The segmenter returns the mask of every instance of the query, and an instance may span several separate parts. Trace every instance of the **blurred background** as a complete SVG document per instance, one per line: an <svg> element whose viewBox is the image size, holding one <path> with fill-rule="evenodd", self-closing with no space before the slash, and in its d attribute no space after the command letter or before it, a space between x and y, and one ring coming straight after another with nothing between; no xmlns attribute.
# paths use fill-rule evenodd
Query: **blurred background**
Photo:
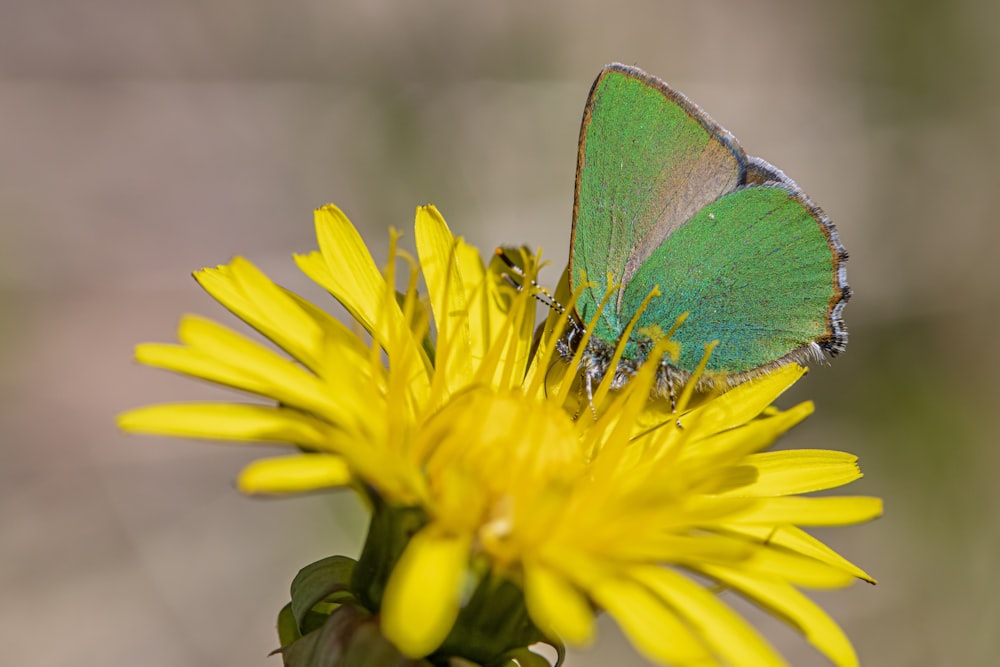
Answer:
<svg viewBox="0 0 1000 667"><path fill-rule="evenodd" d="M241 497L232 486L241 465L269 449L123 436L113 426L116 413L144 403L226 396L220 392L131 362L135 342L172 340L179 314L192 311L232 322L187 276L242 253L284 285L329 304L294 267L290 254L314 249L312 208L335 201L362 230L377 258L385 257L387 226L409 230L415 205L433 201L455 230L488 253L497 243L539 245L554 262L546 278L553 285L567 254L579 120L593 76L610 60L639 65L687 93L741 140L747 150L783 168L832 216L850 253L849 351L828 368L816 368L785 403L814 398L818 413L784 439L783 447L840 447L859 454L866 476L850 490L885 497L886 517L864 526L820 532L821 536L878 578L880 584L815 595L852 636L865 666L993 665L1000 650L998 430L994 381L1000 371L996 213L1000 143L1000 4L986 0L889 0L708 2L322 2L3 0L0 9L0 640L4 663L21 665L276 666L274 620L298 568L330 553L356 554L366 525L349 494L268 501ZM572 655L572 665L644 664L605 622L596 648ZM775 622L761 622L795 666L828 664L795 636Z"/></svg>

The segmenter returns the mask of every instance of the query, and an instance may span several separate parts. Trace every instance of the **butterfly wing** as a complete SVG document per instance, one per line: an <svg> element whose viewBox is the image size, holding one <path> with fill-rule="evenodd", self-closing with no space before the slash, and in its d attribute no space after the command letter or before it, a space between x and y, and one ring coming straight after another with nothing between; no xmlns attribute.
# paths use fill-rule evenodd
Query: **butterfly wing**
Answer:
<svg viewBox="0 0 1000 667"><path fill-rule="evenodd" d="M633 312L623 307L623 285L628 284L657 248L696 212L746 181L747 159L734 137L714 122L692 102L659 80L635 68L615 64L607 66L594 82L584 113L579 144L570 263L570 284L574 291L586 281L594 282L577 301L575 309L583 322L590 321L606 293L608 274L618 287L594 333L605 341L617 341Z"/></svg>
<svg viewBox="0 0 1000 667"><path fill-rule="evenodd" d="M783 174L760 159L750 158L750 180L761 185L750 185L719 197L681 225L655 249L634 275L623 295L623 310L637 308L652 288L658 285L663 295L653 300L640 318L640 327L654 325L669 327L683 312L690 315L673 337L682 347L677 367L686 372L693 371L703 356L706 342L720 341L709 361L708 371L738 379L786 361L819 356L820 349L835 354L845 348L848 336L840 315L850 292L846 283L845 263L847 256L829 219Z"/></svg>

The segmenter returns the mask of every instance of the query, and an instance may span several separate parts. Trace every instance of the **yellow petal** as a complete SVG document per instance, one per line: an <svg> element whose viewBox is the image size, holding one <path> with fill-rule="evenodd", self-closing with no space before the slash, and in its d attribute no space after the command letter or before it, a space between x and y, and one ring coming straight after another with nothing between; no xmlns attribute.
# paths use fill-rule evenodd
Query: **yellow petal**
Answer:
<svg viewBox="0 0 1000 667"><path fill-rule="evenodd" d="M857 667L858 661L850 642L839 627L824 611L792 586L780 580L759 578L738 571L715 567L704 570L711 576L745 596L755 601L776 617L787 622L839 667Z"/></svg>
<svg viewBox="0 0 1000 667"><path fill-rule="evenodd" d="M338 357L348 357L350 364L365 367L369 349L359 337L341 322L305 299L276 285L247 260L237 257L228 265L196 272L195 277L204 289L223 305L298 361L321 376L326 376L342 372L343 365L335 364L333 368L329 368L327 352L332 348L338 350Z"/></svg>
<svg viewBox="0 0 1000 667"><path fill-rule="evenodd" d="M872 577L819 540L801 529L793 526L784 526L769 533L768 538L771 544L802 554L843 570L855 577L873 584L877 583Z"/></svg>
<svg viewBox="0 0 1000 667"><path fill-rule="evenodd" d="M510 292L501 291L501 285L506 283L505 275L511 271L496 255L491 262L484 286L487 292L488 302L485 309L492 315L488 332L491 345L483 370L492 371L492 381L495 386L523 390L527 385L525 372L532 357L537 306L534 289L521 289L512 296ZM521 279L530 283L535 271L529 265L528 272ZM499 315L498 310L502 307L507 311L504 315ZM525 251L526 259L531 262L530 255Z"/></svg>
<svg viewBox="0 0 1000 667"><path fill-rule="evenodd" d="M742 525L736 526L731 524L724 527L727 532L745 537L761 544L767 544L807 558L819 561L845 572L851 576L873 584L877 582L872 577L822 542L799 528L787 525L778 527L770 526Z"/></svg>
<svg viewBox="0 0 1000 667"><path fill-rule="evenodd" d="M685 576L670 569L659 567L642 567L629 571L630 575L649 589L684 617L716 655L722 657L724 663L746 667L772 667L786 664L773 648L750 624L715 595Z"/></svg>
<svg viewBox="0 0 1000 667"><path fill-rule="evenodd" d="M396 382L389 390L390 396L395 396L393 388L403 387L411 401L423 405L429 386L430 360L411 330L397 301L394 286L387 285L385 277L380 273L357 231L343 213L332 204L316 211L316 226L321 252L295 256L297 264L310 278L328 290L375 339L376 348L382 347L391 360L395 371L389 377Z"/></svg>
<svg viewBox="0 0 1000 667"><path fill-rule="evenodd" d="M285 457L279 457L256 460L245 467L239 477L237 485L240 491L250 494L279 494L301 492L333 488L349 484L352 478L350 469L346 461L338 456L327 454L301 454Z"/></svg>
<svg viewBox="0 0 1000 667"><path fill-rule="evenodd" d="M567 321L571 314L571 309L550 308L540 329L541 333L537 353L532 358L531 364L525 377L524 386L528 395L540 397L562 397L564 406L566 398L571 396L570 387L573 383L573 375L570 364L560 360L556 349L556 345L560 332L564 331ZM553 298L557 303L568 303L570 299L567 275L569 271L563 270ZM491 264L491 270L502 272L503 263L495 259ZM652 424L661 424L668 421L669 417L650 420ZM642 425L637 425L636 431L642 431ZM650 402L651 407L656 402ZM578 412L583 412L582 406ZM573 411L572 407L566 409Z"/></svg>
<svg viewBox="0 0 1000 667"><path fill-rule="evenodd" d="M377 267L360 235L352 224L339 208L331 204L315 211L316 232L322 256L329 270L321 276L309 275L330 291L369 332L384 332L393 327L402 325L402 313L395 303L383 304L387 291L384 277ZM384 310L391 322L380 321Z"/></svg>
<svg viewBox="0 0 1000 667"><path fill-rule="evenodd" d="M681 564L706 562L719 563L730 563L743 561L750 557L757 546L745 540L724 535L702 533L686 535L648 530L648 526L657 523L641 516L623 517L621 521L623 530L629 530L634 537L619 540L620 543L615 545L614 553L619 558L637 562L656 562L668 560Z"/></svg>
<svg viewBox="0 0 1000 667"><path fill-rule="evenodd" d="M805 374L806 369L796 364L786 364L763 376L744 383L723 394L708 401L681 418L682 425L686 428L697 428L699 432L714 433L745 424L765 410L780 395Z"/></svg>
<svg viewBox="0 0 1000 667"><path fill-rule="evenodd" d="M224 306L294 357L309 367L316 369L322 348L323 330L286 292L276 285L250 262L237 256L227 265L195 272L194 277L205 290Z"/></svg>
<svg viewBox="0 0 1000 667"><path fill-rule="evenodd" d="M821 450L786 450L753 454L745 458L741 465L749 465L756 473L756 482L730 492L737 495L758 496L781 496L799 494L838 487L859 479L862 475L855 456L844 452Z"/></svg>
<svg viewBox="0 0 1000 667"><path fill-rule="evenodd" d="M202 355L202 365L207 371L215 367L221 369L238 369L248 380L245 385L239 387L318 414L323 414L331 405L331 387L306 370L300 365L232 330L208 319L190 315L183 317L178 330L180 340ZM143 363L152 364L152 359L140 358Z"/></svg>
<svg viewBox="0 0 1000 667"><path fill-rule="evenodd" d="M807 417L813 411L812 404L807 402L799 404L790 409L765 418L753 420L739 427L726 430L695 441L686 443L677 463L685 466L685 478L693 481L707 476L711 476L728 464L743 460L748 454L758 451L770 445L781 435Z"/></svg>
<svg viewBox="0 0 1000 667"><path fill-rule="evenodd" d="M815 588L837 588L850 585L855 578L855 574L825 562L793 552L788 552L774 546L770 541L755 550L750 558L739 564L740 568L750 573L781 578L794 585Z"/></svg>
<svg viewBox="0 0 1000 667"><path fill-rule="evenodd" d="M643 586L628 580L607 578L590 591L596 603L613 617L639 652L654 662L668 665L707 666L717 664L706 646L662 599Z"/></svg>
<svg viewBox="0 0 1000 667"><path fill-rule="evenodd" d="M437 535L431 525L418 533L411 539L389 578L384 595L381 621L383 633L403 653L414 658L426 656L435 650L446 637L458 615L468 562L470 539L468 535L457 536Z"/></svg>
<svg viewBox="0 0 1000 667"><path fill-rule="evenodd" d="M236 366L224 363L210 355L183 345L156 343L143 343L135 347L135 360L142 364L168 370L251 393L267 396L272 387L256 375Z"/></svg>
<svg viewBox="0 0 1000 667"><path fill-rule="evenodd" d="M437 209L432 206L417 207L415 226L416 245L420 258L420 264L427 287L437 331L437 355L435 365L439 371L447 368L444 378L448 380L452 391L468 384L473 374L470 354L472 347L467 307L466 286L455 259L456 241Z"/></svg>
<svg viewBox="0 0 1000 667"><path fill-rule="evenodd" d="M568 581L556 572L542 565L527 562L524 567L524 590L526 606L534 623L546 635L576 646L587 645L593 640L594 628L593 610L586 597Z"/></svg>
<svg viewBox="0 0 1000 667"><path fill-rule="evenodd" d="M732 517L733 523L762 524L793 524L809 526L835 526L859 523L878 517L882 512L882 502L880 498L857 496L816 497L789 497L766 498L749 505L747 509Z"/></svg>
<svg viewBox="0 0 1000 667"><path fill-rule="evenodd" d="M122 414L118 419L119 427L126 431L150 433L154 434L227 440L284 442L317 449L326 445L329 426L298 411L279 407L231 404L193 403L189 404L164 404L139 408Z"/></svg>
<svg viewBox="0 0 1000 667"><path fill-rule="evenodd" d="M496 339L505 320L507 311L501 308L501 298L494 275L487 272L477 248L471 246L459 238L456 245L456 260L459 272L463 275L466 291L465 296L469 313L468 318L472 348L471 354L475 361L481 362L490 346Z"/></svg>

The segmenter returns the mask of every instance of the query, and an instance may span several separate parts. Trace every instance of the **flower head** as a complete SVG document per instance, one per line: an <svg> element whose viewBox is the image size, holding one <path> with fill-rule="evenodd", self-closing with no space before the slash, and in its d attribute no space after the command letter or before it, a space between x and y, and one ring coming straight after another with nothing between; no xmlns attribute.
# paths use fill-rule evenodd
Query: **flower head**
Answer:
<svg viewBox="0 0 1000 667"><path fill-rule="evenodd" d="M273 404L176 404L139 408L119 418L125 430L183 436L284 442L299 448L292 455L255 461L240 474L239 487L249 493L281 493L351 486L378 507L417 509L419 518L372 592L355 592L380 614L381 632L405 654L416 658L459 646L449 638L485 581L516 585L532 625L550 640L586 645L594 634L595 609L608 611L645 656L662 664L784 664L767 642L715 594L719 587L736 591L790 624L838 665L857 664L850 643L830 618L797 588L838 587L869 576L800 528L850 524L874 518L882 509L877 498L801 495L840 486L861 477L854 455L816 450L762 451L813 410L809 402L781 412L770 403L806 371L792 364L721 395L693 397L690 383L673 414L664 400L649 400L656 367L647 363L622 390L610 390L611 373L590 399L583 398L576 375L554 350L569 313L551 312L536 338L533 294L509 286L501 262L484 265L477 251L451 234L435 207L418 208L415 229L419 262L397 248L393 234L387 268L379 270L354 227L335 206L315 212L320 251L295 258L303 271L333 295L367 333L360 335L297 295L278 287L245 259L195 274L200 284L217 300L280 348L281 354L211 321L188 315L179 326L180 345L144 344L137 349L138 360L268 398ZM526 281L537 275L538 257L522 252ZM428 299L417 292L421 273Z"/></svg>

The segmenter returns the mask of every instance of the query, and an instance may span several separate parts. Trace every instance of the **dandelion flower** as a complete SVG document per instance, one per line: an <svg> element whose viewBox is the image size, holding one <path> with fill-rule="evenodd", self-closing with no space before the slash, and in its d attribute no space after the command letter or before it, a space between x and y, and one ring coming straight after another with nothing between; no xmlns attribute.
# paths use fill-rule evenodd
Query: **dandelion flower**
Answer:
<svg viewBox="0 0 1000 667"><path fill-rule="evenodd" d="M315 212L319 251L296 257L299 267L340 302L367 334L360 335L308 301L276 285L244 258L194 274L199 283L219 302L281 349L277 352L207 319L187 315L179 326L180 345L144 344L137 347L137 360L266 398L269 404L188 403L141 407L118 418L127 431L201 438L288 443L294 453L255 461L240 473L239 488L248 493L279 494L350 486L372 506L372 526L362 556L343 578L336 604L354 604L405 657L454 656L487 663L542 640L584 646L594 640L596 612L608 612L643 655L663 665L781 665L784 661L760 634L717 595L720 589L733 590L789 624L838 666L858 664L846 635L799 589L840 587L870 576L804 531L803 527L855 524L880 515L878 498L805 494L839 487L861 477L854 455L826 450L765 451L778 437L812 412L811 402L780 412L771 403L806 371L791 364L722 394L695 397L689 384L673 413L667 401L649 398L656 368L649 363L620 391L601 385L591 399L583 398L576 372L554 350L569 313L550 312L536 340L533 294L509 286L501 261L485 265L476 250L452 235L434 206L417 209L415 232L418 259L400 251L392 234L388 262L380 271L348 217L332 205ZM525 282L537 276L539 257L523 252ZM421 274L428 298L417 292ZM296 622L314 599L296 610Z"/></svg>

